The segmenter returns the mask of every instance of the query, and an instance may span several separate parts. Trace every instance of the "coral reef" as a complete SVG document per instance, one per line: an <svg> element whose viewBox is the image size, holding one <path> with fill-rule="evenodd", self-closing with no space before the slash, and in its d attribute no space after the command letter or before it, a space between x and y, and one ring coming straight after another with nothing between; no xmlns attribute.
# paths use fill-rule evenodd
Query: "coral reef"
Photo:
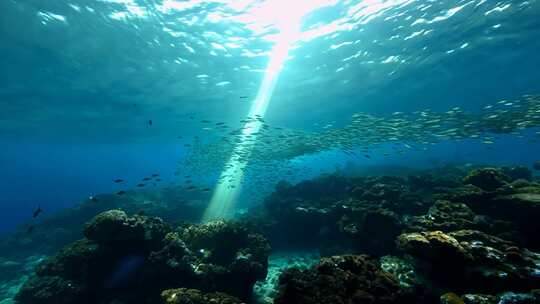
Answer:
<svg viewBox="0 0 540 304"><path fill-rule="evenodd" d="M540 255L518 247L514 243L474 230L461 230L447 233L436 231L401 234L396 241L398 247L407 253L429 264L428 271L429 276L445 285L461 292L478 292L497 293L509 290L524 291L540 286Z"/></svg>
<svg viewBox="0 0 540 304"><path fill-rule="evenodd" d="M507 292L500 294L496 295L482 294L465 294L460 297L454 293L450 292L445 294L441 297L441 304L448 303L480 304L535 304L540 302L540 290L537 289L527 293L521 293Z"/></svg>
<svg viewBox="0 0 540 304"><path fill-rule="evenodd" d="M172 289L163 291L161 295L162 295L165 304L206 304L210 303L215 304L239 304L243 303L238 299L223 293L216 292L212 293L204 293L196 289L192 289L181 288L177 289Z"/></svg>
<svg viewBox="0 0 540 304"><path fill-rule="evenodd" d="M112 206L129 206L125 209L102 210L101 200L107 201L107 196L99 196L99 202L86 203L72 211L43 222L32 236L11 236L0 241L0 251L11 246L0 259L0 296L7 297L3 302L15 300L21 304L58 303L190 303L328 304L333 303L415 303L476 304L539 303L540 255L533 251L540 251L540 185L527 167L446 167L403 176L376 176L348 177L337 174L327 175L294 185L281 181L263 204L242 215L239 220L192 224L182 221L170 224L153 214L164 213L170 206L153 201L141 201L132 205L133 196L120 197ZM35 252L57 252L36 266L36 259L25 261L22 257L36 245L39 237L44 237ZM134 207L146 206L144 215ZM269 261L271 243L274 257ZM18 249L21 259L14 254Z"/></svg>
<svg viewBox="0 0 540 304"><path fill-rule="evenodd" d="M347 186L341 188L334 200L326 197L314 197L304 192L307 182L294 186L281 184L276 192L265 200L264 209L261 216L255 220L255 224L270 241L274 247L285 249L318 248L326 253L337 253L351 250L378 255L384 255L393 250L393 240L402 230L401 214L420 214L429 208L432 194L430 188L416 189L403 177L380 177L350 178L329 176L323 180L334 180L331 185L339 181ZM313 186L324 192L325 185L318 180Z"/></svg>
<svg viewBox="0 0 540 304"><path fill-rule="evenodd" d="M161 243L164 237L171 229L168 225L163 222L160 218L136 215L129 217L123 210L111 210L99 214L85 225L84 234L86 238L93 241L98 244L106 246L108 245L130 247L134 246L140 249L151 250L161 247Z"/></svg>
<svg viewBox="0 0 540 304"><path fill-rule="evenodd" d="M507 184L510 179L511 178L504 174L502 170L495 168L483 168L472 170L463 180L465 184L470 184L480 188L481 189L487 191L493 191Z"/></svg>
<svg viewBox="0 0 540 304"><path fill-rule="evenodd" d="M277 295L279 286L279 277L284 270L288 268L306 269L312 266L318 262L320 257L310 252L285 252L277 254L272 254L269 258L268 274L265 280L257 282L254 289L255 298L255 302L261 304L273 304L275 296Z"/></svg>
<svg viewBox="0 0 540 304"><path fill-rule="evenodd" d="M292 268L284 271L279 280L279 292L273 303L282 304L293 303L297 304L326 303L344 304L349 303L402 303L399 284L391 274L380 269L376 262L363 255L345 255L322 258L320 262L311 268L302 270L303 269Z"/></svg>
<svg viewBox="0 0 540 304"><path fill-rule="evenodd" d="M141 191L127 191L124 195L110 194L98 194L81 202L73 207L54 214L44 213L44 218L33 224L34 228L30 234L27 230L28 222L14 233L0 239L0 256L15 259L32 255L48 255L54 253L64 246L81 238L81 227L99 213L113 209L120 209L130 214L144 213L146 215L159 217L170 222L182 220L196 222L201 218L206 206L205 200L192 193L187 193L176 188L154 188Z"/></svg>
<svg viewBox="0 0 540 304"><path fill-rule="evenodd" d="M502 167L501 169L503 174L509 177L512 181L521 180L531 181L533 177L530 169L524 166L515 166L513 167Z"/></svg>
<svg viewBox="0 0 540 304"><path fill-rule="evenodd" d="M37 266L35 274L26 281L15 298L20 303L102 303L116 301L124 303L159 303L161 292L167 289L180 288L194 288L204 292L226 292L244 299L249 299L254 283L266 277L269 246L263 237L238 224L227 222L214 222L201 225L186 225L174 231L159 218L138 215L130 216L119 210L112 210L99 214L86 224L84 233L87 238L72 243ZM171 292L193 296L193 302L214 299L220 303L239 303L234 298L219 294L204 295L191 290L184 289Z"/></svg>
<svg viewBox="0 0 540 304"><path fill-rule="evenodd" d="M347 192L340 192L337 200L321 199L303 194L302 189L288 184L281 184L281 189L266 200L264 210L250 220L271 240L273 247L288 249L295 247L290 244L319 250L323 255L351 252L373 254L380 256L391 254L398 255L397 249L407 253L406 257L381 258L381 267L395 275L402 290L407 290L421 302L437 299L449 289L459 293L470 292L502 293L508 291L524 292L538 284L538 255L524 248L539 249L535 231L540 231L537 197L540 192L540 186L533 181L530 171L524 167L504 167L500 168L474 168L470 172L453 168L441 172L413 175L406 177L383 177L339 178L348 188Z"/></svg>
<svg viewBox="0 0 540 304"><path fill-rule="evenodd" d="M380 260L381 269L387 272L392 274L396 279L401 287L410 291L414 291L414 289L419 287L423 283L422 280L415 271L414 266L411 262L403 258L395 256L383 256Z"/></svg>

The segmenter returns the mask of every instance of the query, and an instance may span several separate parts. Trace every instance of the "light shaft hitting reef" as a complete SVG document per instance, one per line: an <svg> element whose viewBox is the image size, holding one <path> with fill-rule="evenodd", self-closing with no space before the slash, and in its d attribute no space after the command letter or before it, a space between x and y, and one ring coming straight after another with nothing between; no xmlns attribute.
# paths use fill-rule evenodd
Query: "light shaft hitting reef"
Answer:
<svg viewBox="0 0 540 304"><path fill-rule="evenodd" d="M240 137L241 141L236 145L232 154L220 176L221 183L216 186L211 201L204 214L203 221L208 221L230 217L233 212L235 202L239 195L244 172L249 160L249 155L253 147L256 143L256 135L262 126L263 123L259 120L263 118L266 112L283 65L287 58L291 44L295 41L299 33L301 14L291 27L291 21L288 27L282 30L280 34L280 38L276 43L271 54L270 60L256 98L251 107L248 116L253 119L244 124Z"/></svg>

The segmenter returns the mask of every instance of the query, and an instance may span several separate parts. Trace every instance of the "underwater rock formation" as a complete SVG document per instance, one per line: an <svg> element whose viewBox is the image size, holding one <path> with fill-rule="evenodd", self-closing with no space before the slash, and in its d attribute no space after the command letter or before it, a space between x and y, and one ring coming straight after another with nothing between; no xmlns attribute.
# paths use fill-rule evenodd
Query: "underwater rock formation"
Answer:
<svg viewBox="0 0 540 304"><path fill-rule="evenodd" d="M540 289L536 289L528 293L520 293L508 292L496 295L482 294L465 294L460 297L454 293L450 292L445 294L441 296L441 304L457 304L461 303L466 304L535 304L540 303Z"/></svg>
<svg viewBox="0 0 540 304"><path fill-rule="evenodd" d="M223 293L216 292L212 293L204 293L196 289L192 289L180 288L178 289L172 289L163 291L161 294L165 304L206 304L210 303L215 304L240 304L244 303L238 299Z"/></svg>
<svg viewBox="0 0 540 304"><path fill-rule="evenodd" d="M456 203L445 200L437 200L433 206L431 206L426 215L410 217L407 221L407 230L412 231L427 231L432 230L451 231L461 229L467 229L475 226L475 215L467 205L460 203Z"/></svg>
<svg viewBox="0 0 540 304"><path fill-rule="evenodd" d="M485 215L502 223L502 221L510 222L514 229L520 234L513 233L506 238L514 240L523 246L536 250L540 250L540 239L537 234L540 229L540 195L540 184L522 179L518 179L499 188L493 191L486 191L471 185L464 187L459 187L454 189L445 196L448 200L463 202L472 209L474 213Z"/></svg>
<svg viewBox="0 0 540 304"><path fill-rule="evenodd" d="M274 301L275 304L304 304L327 303L343 304L350 303L400 303L402 295L398 282L391 274L380 269L376 262L363 255L344 255L322 258L319 263L308 269L303 269L292 268L284 271L279 280L279 292Z"/></svg>
<svg viewBox="0 0 540 304"><path fill-rule="evenodd" d="M303 192L306 187L305 183L300 187L280 184L275 193L268 197L265 201L262 215L254 219L255 223L269 239L273 247L285 249L298 248L318 248L326 253L339 253L350 249L376 255L382 255L390 253L394 250L393 240L400 234L402 228L401 215L406 214L420 214L426 211L431 204L431 194L429 189L417 189L413 190L407 179L400 177L384 177L349 178L338 176L328 176L323 180L330 181L333 186L339 181L346 186L347 192L339 191L337 198L332 200L327 197L315 197ZM317 186L324 187L319 180ZM343 187L332 186L332 189Z"/></svg>
<svg viewBox="0 0 540 304"><path fill-rule="evenodd" d="M472 170L463 180L465 184L470 184L480 188L486 191L493 191L507 184L510 179L511 178L504 174L502 170L495 168L481 168Z"/></svg>
<svg viewBox="0 0 540 304"><path fill-rule="evenodd" d="M409 261L403 258L395 256L383 256L380 260L381 269L387 272L392 274L396 279L401 287L412 292L422 284L421 279L415 271L414 265Z"/></svg>
<svg viewBox="0 0 540 304"><path fill-rule="evenodd" d="M250 298L255 281L264 279L267 273L268 259L270 248L268 243L261 235L251 232L240 224L229 222L218 221L196 226L189 225L176 232L168 234L165 238L165 246L159 251L153 252L150 256L146 275L148 280L160 283L157 285L172 288L180 286L196 288L205 291L222 291L243 299Z"/></svg>
<svg viewBox="0 0 540 304"><path fill-rule="evenodd" d="M254 284L258 281L255 296L266 304L275 296L275 303L456 303L460 304L501 303L535 303L537 293L531 290L540 286L540 256L534 252L540 248L540 239L536 236L540 228L540 186L525 167L475 168L469 172L462 168L448 167L407 176L348 177L331 175L293 185L282 181L259 209L253 209L238 222L217 221L198 225L181 222L173 226L156 217L140 215L132 215L120 210L105 211L90 219L84 227L84 239L73 242L37 266L35 273L28 278L16 297L19 303L164 303L239 303L252 301ZM314 257L303 268L286 269L296 263L285 256L266 280L270 245L281 254L299 249ZM0 264L12 277L20 260L3 259ZM323 258L315 265L318 256L334 256ZM366 253L371 254L375 259L367 258Z"/></svg>
<svg viewBox="0 0 540 304"><path fill-rule="evenodd" d="M496 293L510 290L519 291L526 291L540 286L540 266L540 255L536 253L518 247L512 242L501 239L476 230L461 230L448 233L435 231L401 234L396 241L398 248L415 257L430 266L425 268L426 274L441 284L452 288L457 291L464 292L479 292Z"/></svg>
<svg viewBox="0 0 540 304"><path fill-rule="evenodd" d="M72 207L55 214L46 214L37 223L33 223L34 228L31 233L27 233L27 225L23 226L13 234L0 238L0 256L8 258L16 258L39 254L44 255L53 254L64 246L81 238L81 227L99 213L112 209L121 209L130 214L143 213L150 216L156 216L170 222L182 220L196 222L201 218L206 207L206 203L193 194L188 194L184 191L174 188L154 188L141 191L127 191L124 195L110 194L102 194L96 195Z"/></svg>
<svg viewBox="0 0 540 304"><path fill-rule="evenodd" d="M531 181L533 177L530 169L524 166L514 166L512 167L502 167L501 169L503 174L509 177L511 181L515 181L520 179L528 181Z"/></svg>
<svg viewBox="0 0 540 304"><path fill-rule="evenodd" d="M145 250L151 250L161 247L161 243L164 237L171 229L161 218L136 215L129 217L124 211L118 210L109 210L98 215L85 225L84 234L86 238L104 246L135 246L139 248L144 247Z"/></svg>
<svg viewBox="0 0 540 304"><path fill-rule="evenodd" d="M180 288L195 288L205 292L226 292L244 299L248 299L256 281L262 279L266 276L269 245L262 236L251 232L241 225L229 222L214 222L201 225L186 225L174 231L159 218L136 215L131 217L121 210L110 210L95 216L85 227L86 238L73 243L38 265L35 273L23 286L16 296L17 303L102 303L116 301L124 303L159 303L161 292L167 289ZM202 295L195 297L196 293L188 290L182 290L198 299L222 298L225 303L234 303L231 298L218 295Z"/></svg>
<svg viewBox="0 0 540 304"><path fill-rule="evenodd" d="M497 220L484 215L476 215L466 204L444 200L437 200L433 206L428 210L427 214L420 216L404 217L404 232L412 232L435 231L439 230L443 232L449 232L457 230L471 229L475 230L488 231L496 236L503 237L508 237L511 239L519 238L516 225L509 221Z"/></svg>
<svg viewBox="0 0 540 304"><path fill-rule="evenodd" d="M366 252L374 254L389 253L393 252L393 247L392 240L399 235L402 227L399 215L388 209L380 207L376 204L363 203L358 201L351 200L343 203L340 207L346 210L341 218L338 222L338 226L341 232L351 239L355 248L361 252Z"/></svg>

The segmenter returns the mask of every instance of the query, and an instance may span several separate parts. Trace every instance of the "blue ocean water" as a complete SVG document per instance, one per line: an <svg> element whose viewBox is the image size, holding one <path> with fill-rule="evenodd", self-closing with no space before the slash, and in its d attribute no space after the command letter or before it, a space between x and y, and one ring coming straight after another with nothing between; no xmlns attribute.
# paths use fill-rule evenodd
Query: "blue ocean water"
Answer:
<svg viewBox="0 0 540 304"><path fill-rule="evenodd" d="M434 112L444 112L456 107L478 114L486 105L540 92L540 3L536 1L423 1L419 0L309 1L220 1L126 0L74 1L4 0L0 4L0 161L2 172L0 179L0 231L8 231L30 220L33 210L40 206L49 214L73 205L93 195L133 189L140 179L156 172L162 177L164 186L177 183L176 171L191 175L206 187L213 189L231 151L213 146L207 157L189 158L190 153L203 154L204 149L194 149L193 142L211 143L223 135L218 127L207 128L203 120L239 127L261 95L269 101L263 115L267 124L301 132L321 132L346 126L354 113L362 112L381 116L429 109ZM290 177L264 167L253 169L245 178L246 188L258 193L268 193L280 177L296 181L333 170L352 161L357 166L427 167L439 163L510 164L532 165L540 152L534 128L528 128L524 138L505 133L490 146L474 140L442 140L426 149L388 158L373 150L368 157L352 157L323 146L318 153L290 157L295 175ZM282 43L286 49L282 63L273 68L270 63ZM275 76L274 87L261 93L261 87L267 75ZM259 199L248 195L243 206L256 203ZM121 186L112 182L119 178L126 180Z"/></svg>

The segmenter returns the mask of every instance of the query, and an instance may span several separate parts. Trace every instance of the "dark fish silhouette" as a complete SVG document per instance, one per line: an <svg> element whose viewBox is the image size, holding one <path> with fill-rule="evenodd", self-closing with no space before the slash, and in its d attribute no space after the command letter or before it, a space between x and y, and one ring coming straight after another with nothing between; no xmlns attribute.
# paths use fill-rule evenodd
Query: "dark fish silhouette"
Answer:
<svg viewBox="0 0 540 304"><path fill-rule="evenodd" d="M89 200L93 202L98 202L98 199L94 196L89 196Z"/></svg>
<svg viewBox="0 0 540 304"><path fill-rule="evenodd" d="M157 178L156 177L155 181L159 182L163 180L159 178Z"/></svg>
<svg viewBox="0 0 540 304"><path fill-rule="evenodd" d="M124 181L123 179L118 179L114 180L114 183L120 183Z"/></svg>
<svg viewBox="0 0 540 304"><path fill-rule="evenodd" d="M245 99L249 97L247 96L241 96L239 98L241 99Z"/></svg>
<svg viewBox="0 0 540 304"><path fill-rule="evenodd" d="M158 177L160 175L158 174L153 174L150 176L154 177Z"/></svg>
<svg viewBox="0 0 540 304"><path fill-rule="evenodd" d="M151 120L149 120L148 123L149 126L152 126L153 125L153 121Z"/></svg>
<svg viewBox="0 0 540 304"><path fill-rule="evenodd" d="M26 232L29 234L32 233L35 227L33 225L29 225L27 228Z"/></svg>
<svg viewBox="0 0 540 304"><path fill-rule="evenodd" d="M143 187L146 185L144 183L141 183L137 184L137 187Z"/></svg>
<svg viewBox="0 0 540 304"><path fill-rule="evenodd" d="M39 216L43 211L39 205L38 207L33 213L33 218L35 218Z"/></svg>
<svg viewBox="0 0 540 304"><path fill-rule="evenodd" d="M367 154L365 154L364 157L370 159L371 159L371 156Z"/></svg>
<svg viewBox="0 0 540 304"><path fill-rule="evenodd" d="M120 191L119 191L115 194L120 195L124 195L126 192L122 190Z"/></svg>
<svg viewBox="0 0 540 304"><path fill-rule="evenodd" d="M144 181L148 181L152 178L146 177L142 179Z"/></svg>

